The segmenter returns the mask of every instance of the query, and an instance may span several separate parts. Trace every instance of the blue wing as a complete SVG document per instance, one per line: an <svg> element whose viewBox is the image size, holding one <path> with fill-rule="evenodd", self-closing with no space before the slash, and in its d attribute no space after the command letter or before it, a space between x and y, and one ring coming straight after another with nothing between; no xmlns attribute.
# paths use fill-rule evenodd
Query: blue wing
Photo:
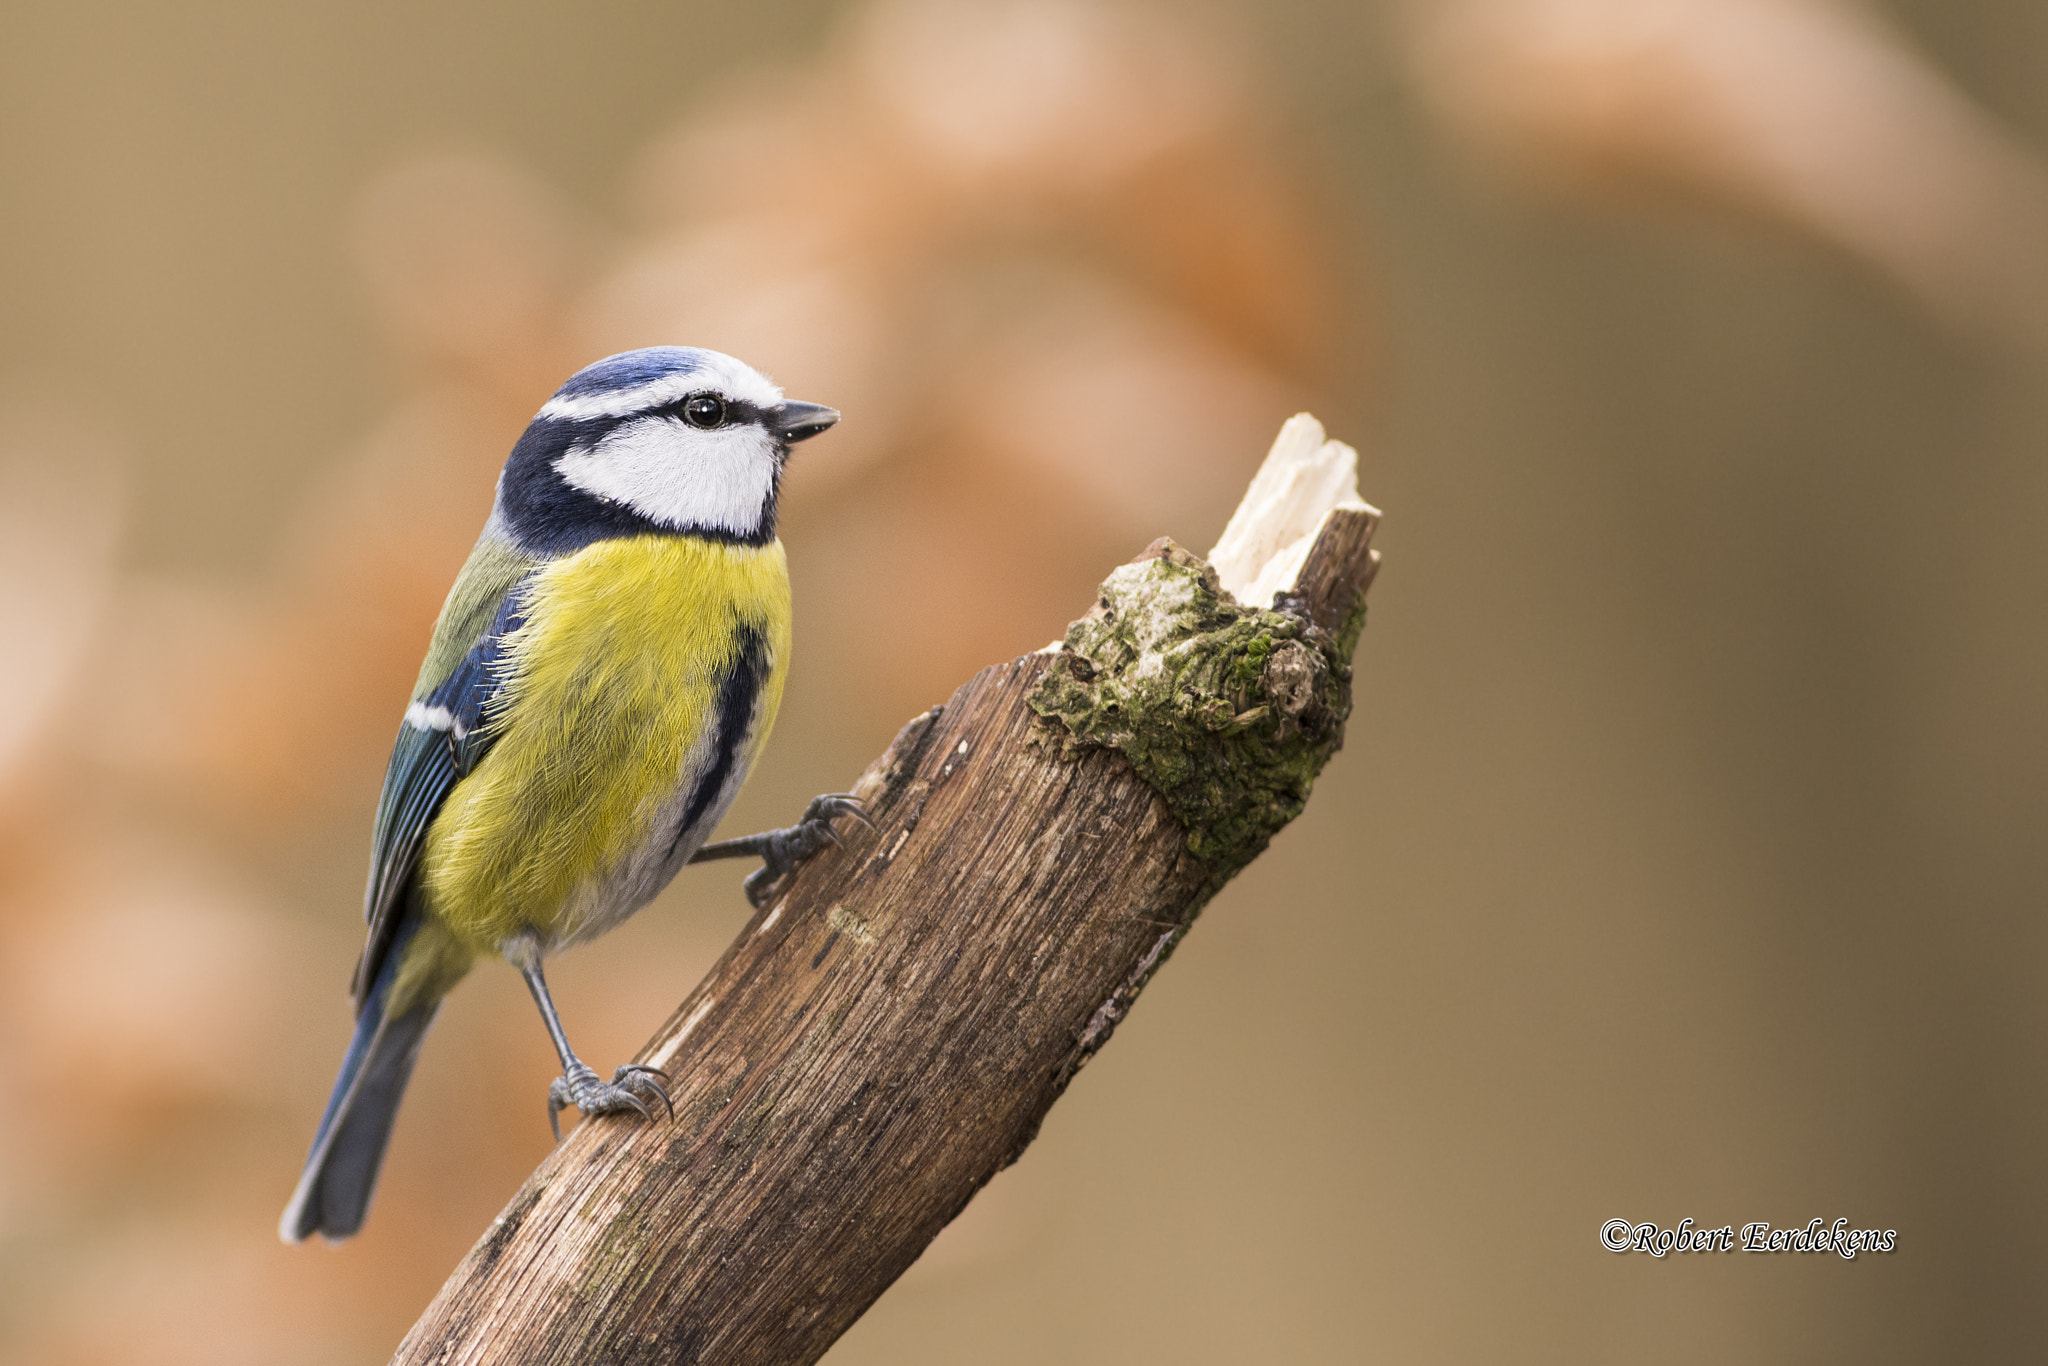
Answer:
<svg viewBox="0 0 2048 1366"><path fill-rule="evenodd" d="M430 824L456 783L479 763L499 734L490 706L504 685L502 637L519 626L524 573L505 587L484 630L445 678L415 697L393 747L377 812L370 874L364 903L369 936L352 985L359 1011L364 1007L383 962L400 935L414 872Z"/></svg>

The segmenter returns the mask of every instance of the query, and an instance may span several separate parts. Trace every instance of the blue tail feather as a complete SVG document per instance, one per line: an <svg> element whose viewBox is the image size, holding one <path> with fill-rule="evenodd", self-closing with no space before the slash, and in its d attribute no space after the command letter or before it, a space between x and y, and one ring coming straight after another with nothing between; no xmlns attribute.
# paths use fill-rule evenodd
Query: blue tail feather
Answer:
<svg viewBox="0 0 2048 1366"><path fill-rule="evenodd" d="M355 1234L364 1218L399 1104L425 1034L439 1006L438 998L425 1001L387 1019L384 1008L414 926L407 926L389 952L359 1019L300 1181L279 1225L280 1236L287 1242L299 1242L316 1232L336 1240Z"/></svg>

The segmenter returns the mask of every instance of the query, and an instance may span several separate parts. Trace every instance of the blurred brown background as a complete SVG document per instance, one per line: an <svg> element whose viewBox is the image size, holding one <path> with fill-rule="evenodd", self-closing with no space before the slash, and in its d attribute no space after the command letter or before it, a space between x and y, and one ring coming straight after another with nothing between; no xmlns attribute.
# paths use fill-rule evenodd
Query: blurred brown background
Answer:
<svg viewBox="0 0 2048 1366"><path fill-rule="evenodd" d="M1100 3L140 5L12 5L0 65L0 1076L0 1360L43 1364L378 1362L545 1148L550 1050L513 973L480 969L428 1044L365 1235L338 1250L280 1247L272 1231L342 1051L373 795L432 614L484 515L502 453L555 383L599 354L662 341L728 349L849 416L794 464L784 526L798 589L798 655L782 723L731 829L782 823L975 669L1055 637L1108 568L1163 531L1205 548L1283 418L1306 406L1364 450L1364 495L1388 512L1349 741L1300 822L1225 893L1040 1137L833 1353L832 1362L2012 1360L2041 1339L2048 1149L2042 608L2048 605L2048 8L2021 0L1301 0L1199 7ZM585 1055L606 1066L634 1050L744 919L737 874L710 867L557 972L557 992ZM1611 1219L1895 1227L1890 1257L1613 1257L1595 1237Z"/></svg>

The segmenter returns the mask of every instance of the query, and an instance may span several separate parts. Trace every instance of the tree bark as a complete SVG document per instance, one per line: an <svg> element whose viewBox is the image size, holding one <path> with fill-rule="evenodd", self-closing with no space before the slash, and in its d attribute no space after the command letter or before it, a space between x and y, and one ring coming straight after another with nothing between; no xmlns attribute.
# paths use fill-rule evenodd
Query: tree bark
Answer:
<svg viewBox="0 0 2048 1366"><path fill-rule="evenodd" d="M990 667L905 728L855 787L873 819L792 877L638 1056L670 1073L675 1121L584 1121L541 1166L455 1272L396 1353L397 1363L814 1363L996 1172L1022 1154L1052 1103L1110 1034L1209 898L1304 802L1315 771L1340 743L1377 515L1338 490L1293 535L1314 538L1279 612L1238 605L1206 563L1166 541L1117 572L1060 647ZM1303 512L1260 512L1249 495L1231 534Z"/></svg>

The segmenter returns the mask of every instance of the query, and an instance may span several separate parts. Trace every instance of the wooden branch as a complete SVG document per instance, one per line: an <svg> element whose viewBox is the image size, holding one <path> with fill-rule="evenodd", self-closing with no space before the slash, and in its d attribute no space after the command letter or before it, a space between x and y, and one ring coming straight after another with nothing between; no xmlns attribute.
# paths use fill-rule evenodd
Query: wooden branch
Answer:
<svg viewBox="0 0 2048 1366"><path fill-rule="evenodd" d="M671 1074L675 1121L587 1120L551 1154L458 1268L399 1349L397 1363L814 1363L996 1172L1022 1154L1052 1103L1111 1033L1211 895L1298 811L1349 714L1349 663L1376 557L1368 545L1378 515L1355 498L1355 456L1304 416L1291 421L1213 557L1224 573L1166 541L1115 573L1060 646L983 670L942 706L911 721L856 786L875 822L804 868L744 932L639 1056ZM1271 571L1294 614L1241 606L1224 587L1257 594Z"/></svg>

